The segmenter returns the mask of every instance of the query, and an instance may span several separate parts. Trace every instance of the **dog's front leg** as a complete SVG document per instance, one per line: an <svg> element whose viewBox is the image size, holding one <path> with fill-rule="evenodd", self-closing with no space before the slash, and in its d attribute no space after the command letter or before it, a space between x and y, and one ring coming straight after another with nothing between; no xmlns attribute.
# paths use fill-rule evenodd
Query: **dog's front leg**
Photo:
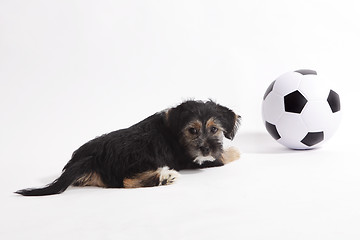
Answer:
<svg viewBox="0 0 360 240"><path fill-rule="evenodd" d="M225 149L220 158L220 160L223 164L227 164L234 161L239 159L240 157L240 153L237 148L233 147L228 147L230 148Z"/></svg>

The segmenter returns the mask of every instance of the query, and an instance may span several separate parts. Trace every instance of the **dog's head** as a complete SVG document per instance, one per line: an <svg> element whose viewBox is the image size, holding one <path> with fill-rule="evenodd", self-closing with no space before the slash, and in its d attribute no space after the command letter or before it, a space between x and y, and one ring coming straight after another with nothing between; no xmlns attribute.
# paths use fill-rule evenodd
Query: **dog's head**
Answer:
<svg viewBox="0 0 360 240"><path fill-rule="evenodd" d="M232 140L236 134L240 120L240 117L231 110L212 101L203 102L201 101L187 101L174 108L169 109L166 113L166 118L167 124L172 132L176 135L180 143L186 150L189 156L197 162L201 164L204 161L212 161L219 158L223 151L223 136Z"/></svg>

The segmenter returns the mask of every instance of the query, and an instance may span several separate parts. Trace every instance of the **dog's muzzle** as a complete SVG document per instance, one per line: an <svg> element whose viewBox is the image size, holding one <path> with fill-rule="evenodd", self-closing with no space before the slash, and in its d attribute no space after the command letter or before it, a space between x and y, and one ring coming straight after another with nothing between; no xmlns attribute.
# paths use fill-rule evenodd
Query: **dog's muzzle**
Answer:
<svg viewBox="0 0 360 240"><path fill-rule="evenodd" d="M201 149L200 150L203 155L204 156L208 156L210 152L210 148L207 146L203 146L199 148Z"/></svg>

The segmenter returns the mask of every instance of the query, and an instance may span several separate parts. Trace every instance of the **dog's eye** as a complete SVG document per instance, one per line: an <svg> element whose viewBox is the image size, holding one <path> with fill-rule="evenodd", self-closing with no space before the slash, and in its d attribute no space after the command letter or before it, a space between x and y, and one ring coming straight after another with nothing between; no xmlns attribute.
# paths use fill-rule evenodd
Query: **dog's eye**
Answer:
<svg viewBox="0 0 360 240"><path fill-rule="evenodd" d="M194 128L189 128L189 130L188 130L190 134L194 135L198 134L198 130Z"/></svg>
<svg viewBox="0 0 360 240"><path fill-rule="evenodd" d="M219 129L215 127L211 127L210 132L211 130L211 133L215 134L218 130Z"/></svg>

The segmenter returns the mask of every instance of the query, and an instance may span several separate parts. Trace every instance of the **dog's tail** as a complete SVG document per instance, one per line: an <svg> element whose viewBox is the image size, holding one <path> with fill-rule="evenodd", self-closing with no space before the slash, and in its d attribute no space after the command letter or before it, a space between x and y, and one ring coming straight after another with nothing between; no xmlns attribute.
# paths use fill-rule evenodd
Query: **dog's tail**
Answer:
<svg viewBox="0 0 360 240"><path fill-rule="evenodd" d="M60 177L51 183L42 188L31 188L19 190L14 193L20 194L24 196L41 196L59 194L65 191L68 187L85 174L89 171L89 161L91 157L86 157L88 158L83 158L76 161L71 160L65 167Z"/></svg>

